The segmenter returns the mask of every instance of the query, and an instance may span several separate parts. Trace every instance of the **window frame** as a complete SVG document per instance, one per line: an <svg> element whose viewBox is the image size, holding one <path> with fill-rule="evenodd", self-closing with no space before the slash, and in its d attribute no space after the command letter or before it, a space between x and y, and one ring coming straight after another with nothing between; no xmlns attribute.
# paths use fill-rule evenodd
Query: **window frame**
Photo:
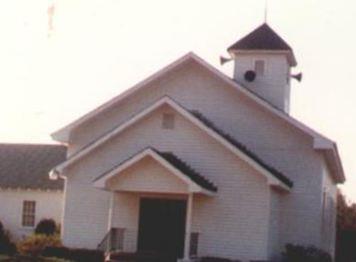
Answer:
<svg viewBox="0 0 356 262"><path fill-rule="evenodd" d="M21 224L22 227L27 228L34 228L36 223L36 201L32 200L23 200L22 205Z"/></svg>
<svg viewBox="0 0 356 262"><path fill-rule="evenodd" d="M266 75L267 65L267 63L265 59L255 59L253 65L254 70L256 74L256 76L262 76L262 77ZM262 72L259 72L257 69L257 65L259 62L263 63Z"/></svg>

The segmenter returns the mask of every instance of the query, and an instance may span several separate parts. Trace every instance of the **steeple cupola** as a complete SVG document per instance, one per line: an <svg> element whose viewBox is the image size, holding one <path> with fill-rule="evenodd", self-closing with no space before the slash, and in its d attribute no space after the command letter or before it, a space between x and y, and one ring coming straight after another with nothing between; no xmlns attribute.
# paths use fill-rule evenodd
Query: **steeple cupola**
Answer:
<svg viewBox="0 0 356 262"><path fill-rule="evenodd" d="M265 23L232 45L227 50L235 62L234 73L234 80L254 93L267 101L277 108L289 114L290 94L290 80L291 76L290 72L292 67L296 66L297 63L292 49L278 34Z"/></svg>

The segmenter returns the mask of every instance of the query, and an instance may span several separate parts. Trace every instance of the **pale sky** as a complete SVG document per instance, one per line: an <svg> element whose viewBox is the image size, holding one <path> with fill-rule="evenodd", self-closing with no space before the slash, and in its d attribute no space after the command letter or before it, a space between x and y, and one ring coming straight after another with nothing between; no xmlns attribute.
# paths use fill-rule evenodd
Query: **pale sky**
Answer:
<svg viewBox="0 0 356 262"><path fill-rule="evenodd" d="M190 51L194 52L226 74L232 77L232 63L220 67L218 57L226 54L226 48L231 44L263 22L265 0L149 0L55 0L54 29L49 39L47 9L52 1L46 0L13 0L0 2L0 87L1 91L0 114L0 142L25 142L34 143L51 142L50 133L65 125ZM299 66L293 72L303 71L304 77L302 83L293 81L291 105L291 114L298 119L337 142L348 181L342 188L349 198L356 201L356 38L356 0L268 0L268 23L293 47Z"/></svg>

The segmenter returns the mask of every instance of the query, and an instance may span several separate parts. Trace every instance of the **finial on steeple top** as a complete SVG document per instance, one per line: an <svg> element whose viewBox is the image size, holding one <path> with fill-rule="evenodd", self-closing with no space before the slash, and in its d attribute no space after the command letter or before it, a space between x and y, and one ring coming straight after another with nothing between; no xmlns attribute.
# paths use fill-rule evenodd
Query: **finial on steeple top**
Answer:
<svg viewBox="0 0 356 262"><path fill-rule="evenodd" d="M264 23L267 23L268 13L268 0L265 0L265 8L264 12L265 10L264 15Z"/></svg>

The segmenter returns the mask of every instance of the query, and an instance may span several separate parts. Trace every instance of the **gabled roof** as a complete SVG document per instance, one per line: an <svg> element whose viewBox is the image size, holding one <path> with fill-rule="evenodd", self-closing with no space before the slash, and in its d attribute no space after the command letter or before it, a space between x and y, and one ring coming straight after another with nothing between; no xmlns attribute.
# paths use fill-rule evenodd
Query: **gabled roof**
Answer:
<svg viewBox="0 0 356 262"><path fill-rule="evenodd" d="M106 142L121 132L142 119L163 105L168 105L183 117L195 125L235 154L241 159L267 178L269 184L275 186L279 186L284 189L288 190L292 187L293 183L285 176L282 173L271 167L241 144L235 140L233 140L231 136L224 135L211 125L206 124L209 121L202 121L202 117L197 117L197 114L194 114L186 109L171 98L167 96L165 96L126 122L118 126L92 143L88 145L68 159L67 161L55 167L52 173L62 173L64 169L74 163Z"/></svg>
<svg viewBox="0 0 356 262"><path fill-rule="evenodd" d="M59 145L31 144L0 144L0 188L44 190L63 190L63 180L54 181L49 179L48 173L49 173L51 169L66 159L66 147Z"/></svg>
<svg viewBox="0 0 356 262"><path fill-rule="evenodd" d="M200 66L222 81L224 83L230 86L242 95L254 102L258 106L282 120L297 129L308 135L314 139L314 149L324 151L330 156L327 161L331 163L335 168L334 174L337 181L341 183L345 181L345 177L337 147L334 142L287 114L276 108L267 101L259 97L237 83L193 53L190 52L146 79L119 95L110 100L99 107L52 134L53 139L65 143L69 142L69 136L72 130L80 126L99 114L122 102L128 97L135 94L138 91L146 87L151 83L162 77L170 72L177 70L189 62L193 62Z"/></svg>
<svg viewBox="0 0 356 262"><path fill-rule="evenodd" d="M244 37L236 42L227 49L229 53L252 51L256 51L283 52L286 54L291 65L294 66L297 64L292 48L266 23L265 23L260 26Z"/></svg>
<svg viewBox="0 0 356 262"><path fill-rule="evenodd" d="M267 24L265 23L260 26L244 37L229 47L227 51L238 50L283 50L292 51L292 49L272 28Z"/></svg>
<svg viewBox="0 0 356 262"><path fill-rule="evenodd" d="M178 178L182 180L189 185L190 185L192 190L196 192L205 192L205 190L212 192L217 192L217 188L214 184L204 177L197 172L186 163L180 159L172 153L165 152L161 152L153 148L149 147L135 154L108 171L104 173L94 180L93 182L96 187L103 188L107 180L131 166L147 156L150 156L172 172L174 174L178 176Z"/></svg>
<svg viewBox="0 0 356 262"><path fill-rule="evenodd" d="M197 172L190 166L185 162L172 153L170 152L160 152L156 150L157 153L172 165L186 175L193 181L197 184L206 189L210 191L215 192L218 190L216 186L213 183Z"/></svg>
<svg viewBox="0 0 356 262"><path fill-rule="evenodd" d="M327 142L332 142L332 141L297 120L291 116L276 108L272 104L256 95L233 80L215 68L193 53L190 52L151 76L138 84L112 99L90 112L64 127L51 134L52 138L57 141L64 142L64 143L69 142L69 135L72 130L75 129L102 112L121 102L141 89L146 87L152 82L166 74L182 67L185 63L194 62L201 66L230 86L238 92L253 101L258 105L262 107L267 111L282 119L303 132L311 136Z"/></svg>

